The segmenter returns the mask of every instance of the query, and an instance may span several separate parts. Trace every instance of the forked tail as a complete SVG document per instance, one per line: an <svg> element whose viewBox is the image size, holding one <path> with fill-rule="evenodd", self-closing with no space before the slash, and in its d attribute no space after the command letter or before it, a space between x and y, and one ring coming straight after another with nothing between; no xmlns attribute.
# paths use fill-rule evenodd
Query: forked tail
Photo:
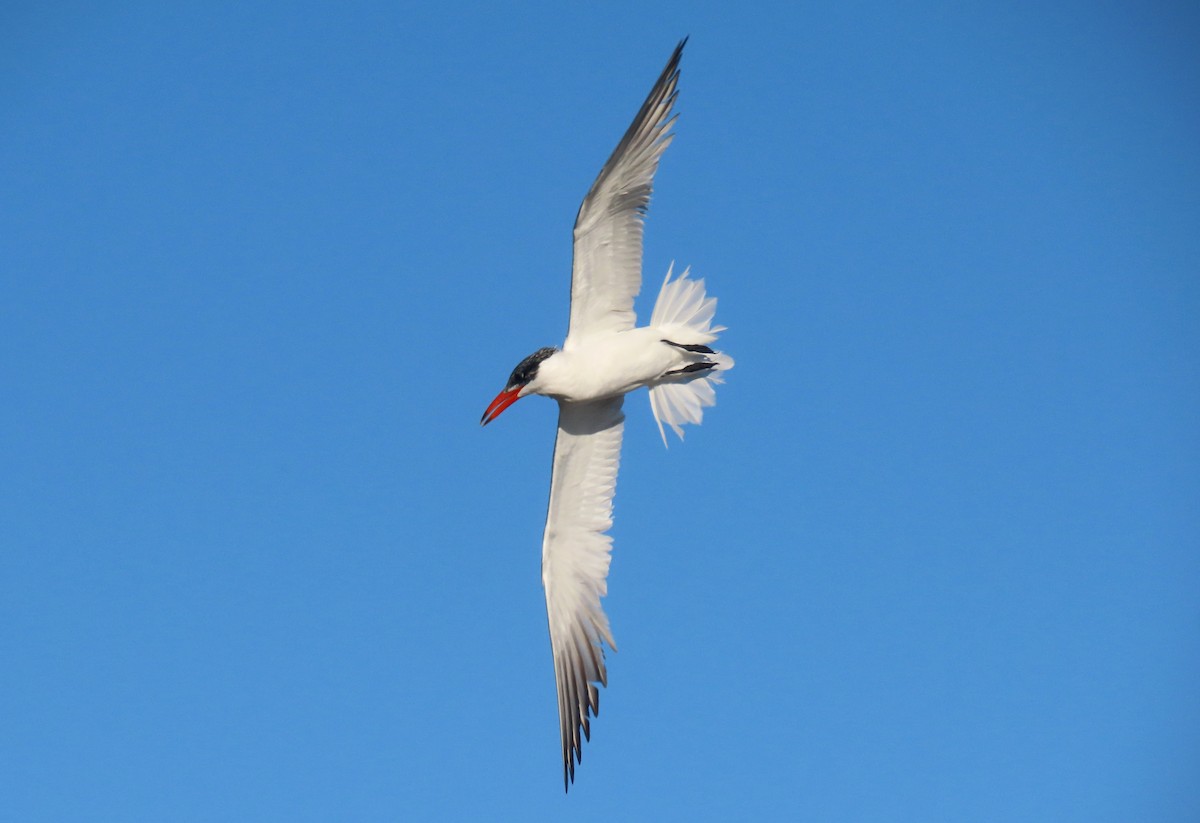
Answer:
<svg viewBox="0 0 1200 823"><path fill-rule="evenodd" d="M684 423L699 424L702 420L704 408L715 404L714 384L723 383L720 373L735 366L732 358L708 347L726 327L712 325L718 300L706 295L703 280L688 279L690 269L686 269L677 280L671 281L673 263L668 271L651 315L651 325L663 333L665 342L686 353L687 364L665 375L658 384L649 387L651 407L665 446L667 442L663 423L669 425L682 441Z"/></svg>

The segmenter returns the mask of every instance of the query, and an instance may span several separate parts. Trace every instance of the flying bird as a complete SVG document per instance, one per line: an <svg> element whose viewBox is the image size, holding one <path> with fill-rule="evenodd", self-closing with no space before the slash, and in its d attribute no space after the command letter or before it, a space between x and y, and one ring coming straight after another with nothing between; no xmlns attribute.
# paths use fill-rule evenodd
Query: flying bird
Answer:
<svg viewBox="0 0 1200 823"><path fill-rule="evenodd" d="M522 360L481 417L485 426L521 397L536 394L554 398L560 406L542 554L542 570L557 688L565 789L569 787L581 755L582 738L590 737L589 714L598 714L598 685L608 685L602 643L617 650L600 599L606 595L611 545L612 504L622 441L624 394L647 386L652 410L665 446L664 422L682 439L682 423L700 424L704 407L715 404L714 384L734 360L709 346L725 328L712 325L717 300L706 295L703 280L689 279L687 269L675 280L669 267L647 326L637 327L632 302L640 290L643 224L659 159L671 141L680 61L686 38L676 48L633 121L583 199L575 221L569 329L562 348L544 347Z"/></svg>

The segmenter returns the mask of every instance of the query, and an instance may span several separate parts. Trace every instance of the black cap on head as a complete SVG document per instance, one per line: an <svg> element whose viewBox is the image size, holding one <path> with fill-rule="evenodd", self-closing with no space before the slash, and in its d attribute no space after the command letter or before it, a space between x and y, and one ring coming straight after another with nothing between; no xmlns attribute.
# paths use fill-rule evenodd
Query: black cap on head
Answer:
<svg viewBox="0 0 1200 823"><path fill-rule="evenodd" d="M546 347L538 350L520 362L513 371L508 382L508 388L526 385L536 376L540 364L558 350L552 347Z"/></svg>

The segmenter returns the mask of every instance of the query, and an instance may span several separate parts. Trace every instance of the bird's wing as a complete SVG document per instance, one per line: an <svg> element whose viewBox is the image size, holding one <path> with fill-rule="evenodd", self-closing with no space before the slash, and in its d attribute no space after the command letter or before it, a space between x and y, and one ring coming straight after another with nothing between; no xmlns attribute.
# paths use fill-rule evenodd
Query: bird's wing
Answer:
<svg viewBox="0 0 1200 823"><path fill-rule="evenodd" d="M673 138L669 130L674 121L671 111L677 94L679 62L686 39L680 42L629 128L599 174L582 203L574 226L574 249L570 320L566 345L598 332L620 331L634 327L633 301L641 286L643 220L651 196L653 179L660 157Z"/></svg>
<svg viewBox="0 0 1200 823"><path fill-rule="evenodd" d="M598 684L607 685L602 640L615 650L608 623L599 601L605 594L612 538L605 534L612 524L611 514L623 432L622 396L609 399L579 403L560 402L559 424L554 454L550 496L543 546L542 569L557 686L565 786L573 780L575 764L581 759L581 736L589 737L589 710L594 717L598 712Z"/></svg>

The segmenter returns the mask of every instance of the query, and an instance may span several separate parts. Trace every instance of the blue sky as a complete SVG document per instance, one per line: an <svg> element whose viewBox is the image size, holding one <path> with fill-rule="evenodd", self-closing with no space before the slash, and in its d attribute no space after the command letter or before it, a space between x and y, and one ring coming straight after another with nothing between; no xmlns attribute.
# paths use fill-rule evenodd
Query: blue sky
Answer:
<svg viewBox="0 0 1200 823"><path fill-rule="evenodd" d="M982 11L955 4L531 4L502 11L488 4L12 3L0 15L0 455L0 818L15 820L797 820L1192 821L1200 803L1200 17L1183 3L1017 3ZM736 366L704 424L664 451L644 396L630 397L607 608L620 649L572 794L562 795L554 686L538 568L555 408L526 399L482 431L477 419L519 359L565 334L572 220L579 201L679 38L686 34L677 137L662 165L646 231L646 280L656 285L672 259L708 279Z"/></svg>

